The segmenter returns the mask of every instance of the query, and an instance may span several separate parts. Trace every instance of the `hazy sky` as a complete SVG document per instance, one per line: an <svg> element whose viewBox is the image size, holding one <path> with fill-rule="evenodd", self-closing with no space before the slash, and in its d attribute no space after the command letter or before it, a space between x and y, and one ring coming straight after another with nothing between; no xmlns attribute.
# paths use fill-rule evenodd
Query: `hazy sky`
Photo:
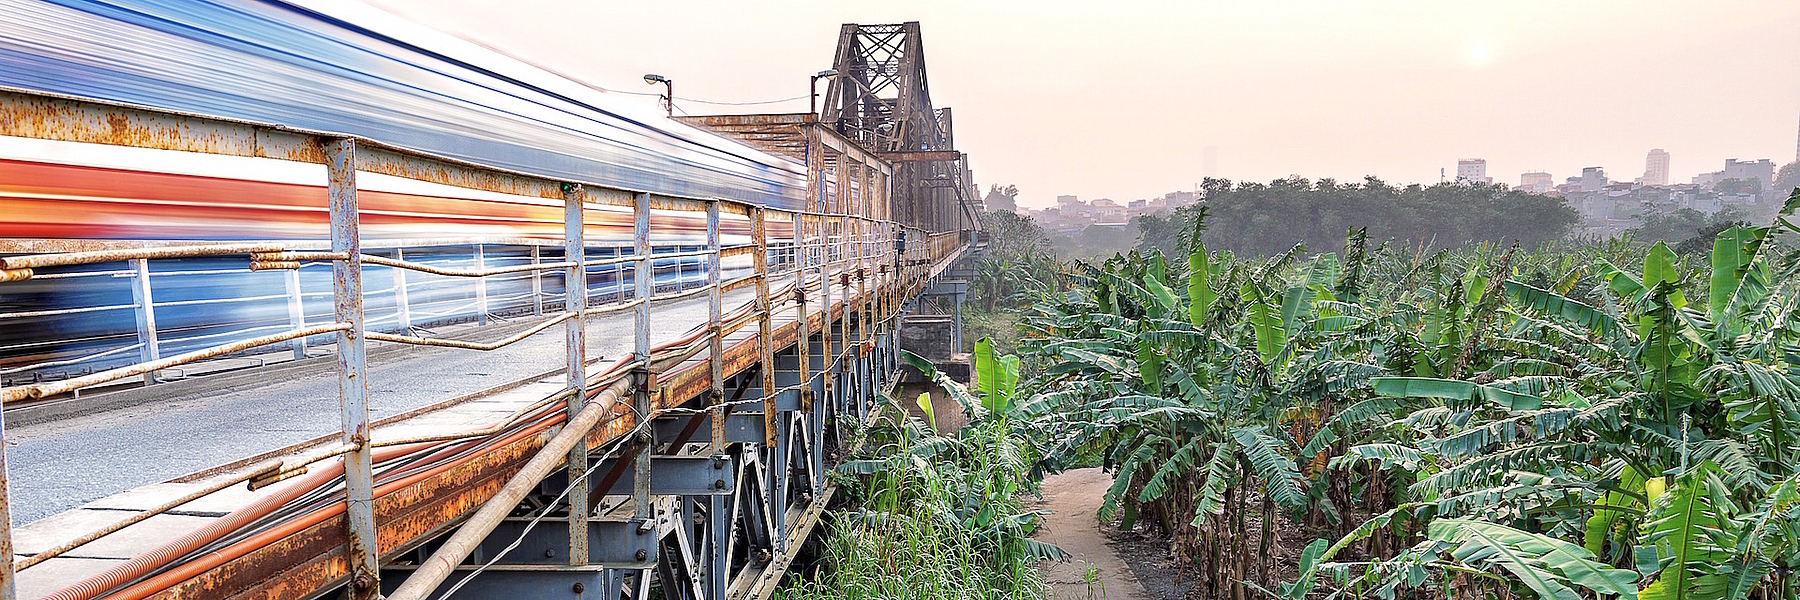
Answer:
<svg viewBox="0 0 1800 600"><path fill-rule="evenodd" d="M1018 184L1024 205L1049 205L1058 193L1129 200L1192 187L1204 174L1204 147L1217 147L1217 176L1263 181L1292 174L1352 181L1371 174L1393 182L1433 182L1460 157L1486 158L1495 181L1517 185L1521 171L1547 170L1560 181L1587 166L1604 166L1611 178L1628 181L1642 175L1649 148L1668 150L1675 181L1721 168L1725 158L1795 160L1800 108L1800 1L1654 1L1649 0L1077 2L1014 1L828 2L497 0L369 0L380 7L609 89L649 92L640 76L651 71L674 78L678 97L731 102L786 98L805 94L808 75L829 67L840 23L921 22L934 104L954 108L958 148L970 154L978 184ZM776 105L734 107L678 102L689 113L805 111L803 99Z"/></svg>

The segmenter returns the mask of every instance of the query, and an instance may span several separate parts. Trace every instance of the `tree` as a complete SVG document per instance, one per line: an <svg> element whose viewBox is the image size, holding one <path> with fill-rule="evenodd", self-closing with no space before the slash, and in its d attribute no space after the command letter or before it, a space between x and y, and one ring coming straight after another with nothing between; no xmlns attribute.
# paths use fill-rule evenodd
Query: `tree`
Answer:
<svg viewBox="0 0 1800 600"><path fill-rule="evenodd" d="M1561 199L1490 184L1447 183L1430 186L1410 185L1400 189L1372 176L1354 184L1292 177L1264 183L1209 179L1202 185L1203 201L1179 211L1169 219L1140 220L1141 249L1170 252L1171 242L1190 232L1202 207L1207 211L1204 241L1209 247L1254 255L1277 255L1300 243L1309 248L1336 248L1347 230L1367 228L1367 237L1377 240L1395 239L1404 245L1434 249L1452 248L1478 242L1509 243L1515 241L1531 246L1562 240L1579 221L1579 215Z"/></svg>

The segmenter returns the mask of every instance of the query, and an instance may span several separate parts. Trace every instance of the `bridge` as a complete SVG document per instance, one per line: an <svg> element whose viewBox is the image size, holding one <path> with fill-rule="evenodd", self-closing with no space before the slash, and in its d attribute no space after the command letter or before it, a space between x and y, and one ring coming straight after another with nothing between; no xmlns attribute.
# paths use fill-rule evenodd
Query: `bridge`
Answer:
<svg viewBox="0 0 1800 600"><path fill-rule="evenodd" d="M0 221L0 378L0 552L0 598L769 598L837 491L828 474L899 370L900 327L957 262L978 248L972 173L952 142L950 112L930 103L918 24L843 26L824 113L708 116L670 120L629 114L579 85L481 49L394 27L379 17L274 2L175 7L147 1L129 11L98 6L0 6Z"/></svg>

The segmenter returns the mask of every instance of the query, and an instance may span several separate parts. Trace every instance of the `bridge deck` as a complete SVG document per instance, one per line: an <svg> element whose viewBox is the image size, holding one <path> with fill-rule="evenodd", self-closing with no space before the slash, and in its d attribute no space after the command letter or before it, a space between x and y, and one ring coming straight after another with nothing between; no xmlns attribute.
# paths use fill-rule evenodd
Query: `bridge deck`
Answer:
<svg viewBox="0 0 1800 600"><path fill-rule="evenodd" d="M276 375L261 371L182 381L120 393L156 394L164 400L9 429L8 465L15 513L25 525L14 530L15 551L19 559L53 548L220 481L252 471L272 459L300 456L336 443L339 431L335 362L324 358L278 367ZM559 327L491 352L409 346L392 354L371 353L369 379L375 441L466 431L490 426L564 388L563 341ZM21 597L36 598L106 569L273 494L282 483L251 492L242 484L228 487L19 572L17 582ZM590 378L614 358L631 353L632 313L620 311L587 319ZM675 339L708 321L708 300L702 295L652 305L652 343ZM771 311L779 346L793 343L796 314L790 304ZM727 373L734 372L729 356L754 347L754 324L727 336ZM705 372L704 353L661 375L665 387L677 382L683 373ZM503 337L508 324L446 333L457 338ZM753 290L740 289L724 295L721 303L726 313L755 299ZM857 292L834 283L831 295L839 319L847 296ZM818 311L811 312L814 332L823 326ZM791 283L791 278L771 280L774 290Z"/></svg>

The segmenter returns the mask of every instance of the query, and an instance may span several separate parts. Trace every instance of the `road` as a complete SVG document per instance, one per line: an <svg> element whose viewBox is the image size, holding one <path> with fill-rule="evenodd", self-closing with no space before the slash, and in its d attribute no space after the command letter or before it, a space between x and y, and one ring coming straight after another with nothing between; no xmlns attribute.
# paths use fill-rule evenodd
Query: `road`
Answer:
<svg viewBox="0 0 1800 600"><path fill-rule="evenodd" d="M155 394L142 404L6 429L6 463L13 523L23 525L119 492L171 479L341 431L335 359L325 356L267 371L243 372L179 381L118 393ZM564 328L557 325L513 345L491 351L409 346L400 351L383 351L383 343L371 342L368 372L370 419L378 419L557 369L564 365ZM624 311L590 317L587 322L587 357L608 359L632 352L633 314ZM704 294L653 305L651 321L652 344L675 338L708 319L708 300ZM497 340L540 318L525 315L512 324L444 330L447 337ZM724 296L725 312L753 299L753 290L741 289Z"/></svg>

